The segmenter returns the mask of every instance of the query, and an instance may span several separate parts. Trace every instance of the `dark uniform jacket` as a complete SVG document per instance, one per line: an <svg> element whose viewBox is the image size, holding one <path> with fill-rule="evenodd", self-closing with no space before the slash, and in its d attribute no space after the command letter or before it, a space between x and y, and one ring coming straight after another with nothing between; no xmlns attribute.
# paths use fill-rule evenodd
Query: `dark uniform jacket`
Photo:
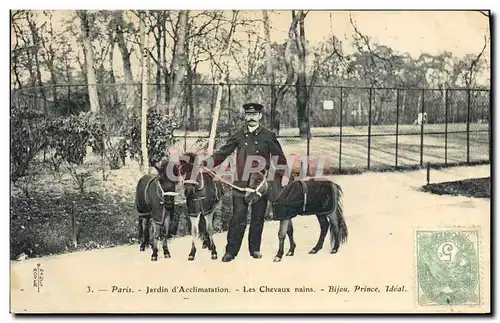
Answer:
<svg viewBox="0 0 500 323"><path fill-rule="evenodd" d="M241 182L243 178L246 161L248 156L261 156L265 158L266 162L265 169L269 171L272 156L277 156L272 159L277 161L277 165L286 166L287 161L281 146L274 132L266 128L259 125L257 129L252 132L245 126L236 131L219 150L212 155L213 163L213 167L220 165L236 148L237 152L236 162L237 172L237 181ZM285 171L280 169L275 169L274 178L268 178L271 180L278 180L280 183ZM257 167L258 162L255 161L253 169ZM247 170L246 175L250 174L250 170ZM248 178L244 181L247 182Z"/></svg>

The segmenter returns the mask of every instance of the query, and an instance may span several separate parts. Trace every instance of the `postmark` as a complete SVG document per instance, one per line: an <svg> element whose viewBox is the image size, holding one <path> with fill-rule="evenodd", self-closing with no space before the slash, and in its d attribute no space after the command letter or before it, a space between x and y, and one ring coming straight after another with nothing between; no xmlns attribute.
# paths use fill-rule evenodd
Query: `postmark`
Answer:
<svg viewBox="0 0 500 323"><path fill-rule="evenodd" d="M417 270L417 289L418 305L423 306L448 306L471 305L480 305L479 235L479 231L475 229L462 230L458 229L450 229L448 230L420 230L416 232L417 246L416 266Z"/></svg>

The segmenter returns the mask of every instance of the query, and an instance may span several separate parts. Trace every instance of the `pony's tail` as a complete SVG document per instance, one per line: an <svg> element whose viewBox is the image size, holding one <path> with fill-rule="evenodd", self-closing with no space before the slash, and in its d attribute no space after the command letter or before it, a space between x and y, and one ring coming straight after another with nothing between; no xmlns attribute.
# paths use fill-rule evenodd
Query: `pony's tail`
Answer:
<svg viewBox="0 0 500 323"><path fill-rule="evenodd" d="M338 184L334 183L334 184L336 188L337 202L336 213L337 221L339 228L339 234L340 242L341 244L347 242L348 234L348 230L343 214L343 193L342 189Z"/></svg>

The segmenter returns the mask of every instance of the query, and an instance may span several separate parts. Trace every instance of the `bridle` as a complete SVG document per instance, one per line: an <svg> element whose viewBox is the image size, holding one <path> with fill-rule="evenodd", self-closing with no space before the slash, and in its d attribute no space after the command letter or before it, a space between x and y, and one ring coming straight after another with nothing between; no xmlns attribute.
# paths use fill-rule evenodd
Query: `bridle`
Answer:
<svg viewBox="0 0 500 323"><path fill-rule="evenodd" d="M200 173L197 175L201 177L201 179L199 183L195 178L195 180L189 179L184 179L184 176L181 176L182 180L183 178L183 183L186 184L196 185L197 187L197 191L201 191L205 186L204 180L203 173ZM181 167L181 175L182 173L182 165ZM192 175L192 170L191 173ZM194 168L193 166L192 168Z"/></svg>
<svg viewBox="0 0 500 323"><path fill-rule="evenodd" d="M165 192L162 187L159 179L160 176L158 175L155 180L156 181L158 190L157 191L161 196L162 200L161 204L163 204L164 199L166 196L170 196L174 197L179 195L179 193L178 192L168 191Z"/></svg>

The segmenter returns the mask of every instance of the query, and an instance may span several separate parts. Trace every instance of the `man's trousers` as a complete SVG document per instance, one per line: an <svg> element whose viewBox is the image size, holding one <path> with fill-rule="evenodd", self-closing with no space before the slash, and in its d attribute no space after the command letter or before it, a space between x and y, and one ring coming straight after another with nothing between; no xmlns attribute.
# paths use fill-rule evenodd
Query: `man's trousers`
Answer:
<svg viewBox="0 0 500 323"><path fill-rule="evenodd" d="M226 252L234 257L239 253L247 224L248 206L244 199L244 195L245 193L235 189L233 189L233 214L229 222L229 227L227 235L227 241ZM255 203L251 205L251 218L248 238L249 252L252 253L260 250L262 233L263 234L264 218L268 202L267 196L263 196Z"/></svg>

